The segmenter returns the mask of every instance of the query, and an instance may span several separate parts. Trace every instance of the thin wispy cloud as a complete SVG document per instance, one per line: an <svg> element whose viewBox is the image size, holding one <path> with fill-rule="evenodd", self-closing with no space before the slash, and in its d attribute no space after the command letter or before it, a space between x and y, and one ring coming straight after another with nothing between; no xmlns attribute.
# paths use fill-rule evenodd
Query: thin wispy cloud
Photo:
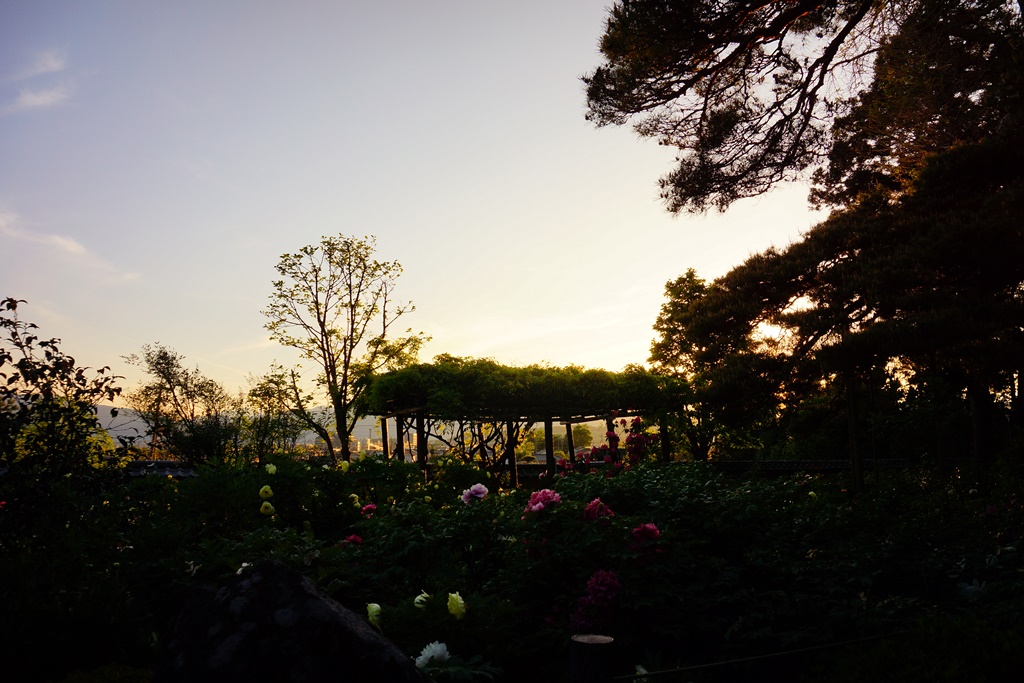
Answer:
<svg viewBox="0 0 1024 683"><path fill-rule="evenodd" d="M58 251L73 255L88 255L88 250L73 238L57 235L35 234L15 226L16 218L12 212L0 212L0 235L19 241L33 243L56 248Z"/></svg>
<svg viewBox="0 0 1024 683"><path fill-rule="evenodd" d="M69 67L69 62L65 53L58 50L48 50L38 53L30 63L5 79L7 84L20 84L20 89L17 95L12 97L9 93L0 94L0 101L6 100L0 107L0 115L8 115L23 112L48 109L61 106L71 99L74 89L73 82L62 76L62 82L55 84L54 79L46 77L65 72Z"/></svg>
<svg viewBox="0 0 1024 683"><path fill-rule="evenodd" d="M233 354L265 349L277 346L279 344L265 335L255 341L231 346L226 349L225 353L229 354Z"/></svg>
<svg viewBox="0 0 1024 683"><path fill-rule="evenodd" d="M74 88L67 84L63 84L51 88L43 89L32 89L26 88L22 90L14 101L3 107L1 111L5 114L10 114L33 110L52 108L63 104L70 99Z"/></svg>
<svg viewBox="0 0 1024 683"><path fill-rule="evenodd" d="M14 80L19 81L29 80L36 77L44 75L62 72L68 68L68 62L66 54L61 51L55 50L50 50L38 53L35 59L32 63L14 75Z"/></svg>
<svg viewBox="0 0 1024 683"><path fill-rule="evenodd" d="M121 283L138 279L140 274L127 271L121 271L115 266L91 251L73 238L61 235L33 232L19 226L17 216L9 211L0 208L0 243L7 240L25 245L38 245L43 248L44 258L54 259L60 258L82 267L101 273L104 278L113 283ZM9 255L17 249L17 245L5 245Z"/></svg>

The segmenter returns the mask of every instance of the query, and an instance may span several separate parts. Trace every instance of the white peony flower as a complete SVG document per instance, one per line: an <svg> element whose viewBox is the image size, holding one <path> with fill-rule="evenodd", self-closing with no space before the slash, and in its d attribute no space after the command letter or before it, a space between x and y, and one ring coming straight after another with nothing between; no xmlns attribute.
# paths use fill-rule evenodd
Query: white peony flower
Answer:
<svg viewBox="0 0 1024 683"><path fill-rule="evenodd" d="M431 661L443 662L447 662L450 656L446 644L435 641L425 646L420 655L415 661L417 668L423 668L428 665Z"/></svg>

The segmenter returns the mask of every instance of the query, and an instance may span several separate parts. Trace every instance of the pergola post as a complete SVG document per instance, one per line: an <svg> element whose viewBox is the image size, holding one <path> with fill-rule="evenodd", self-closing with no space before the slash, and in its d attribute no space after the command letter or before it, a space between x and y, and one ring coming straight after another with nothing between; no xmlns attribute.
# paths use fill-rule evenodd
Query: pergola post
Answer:
<svg viewBox="0 0 1024 683"><path fill-rule="evenodd" d="M405 428L404 419L400 416L396 416L396 442L395 457L400 461L404 462L405 460L404 442L405 434Z"/></svg>
<svg viewBox="0 0 1024 683"><path fill-rule="evenodd" d="M515 450L514 433L515 426L513 421L507 421L505 425L506 430L505 451L505 456L507 459L509 469L510 481L510 487L515 488L518 486L517 467Z"/></svg>
<svg viewBox="0 0 1024 683"><path fill-rule="evenodd" d="M388 430L387 417L380 417L380 425L382 438L383 454L384 459L386 460L390 458L390 448Z"/></svg>
<svg viewBox="0 0 1024 683"><path fill-rule="evenodd" d="M545 437L545 445L547 457L546 456L547 471L550 476L556 475L556 466L553 445L553 420L550 416L544 419Z"/></svg>
<svg viewBox="0 0 1024 683"><path fill-rule="evenodd" d="M576 463L575 447L573 437L573 425L570 421L566 421L566 436L568 456L570 462L574 464Z"/></svg>
<svg viewBox="0 0 1024 683"><path fill-rule="evenodd" d="M416 413L417 452L417 461L423 471L426 472L428 460L428 447L424 412L421 410Z"/></svg>

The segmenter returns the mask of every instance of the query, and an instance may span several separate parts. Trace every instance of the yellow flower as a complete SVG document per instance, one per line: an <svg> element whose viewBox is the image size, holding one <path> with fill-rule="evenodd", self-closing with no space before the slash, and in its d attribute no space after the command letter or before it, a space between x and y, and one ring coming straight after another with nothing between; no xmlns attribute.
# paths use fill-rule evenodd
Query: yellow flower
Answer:
<svg viewBox="0 0 1024 683"><path fill-rule="evenodd" d="M347 461L342 461L340 464L340 468L343 474L348 472L350 467L350 463Z"/></svg>
<svg viewBox="0 0 1024 683"><path fill-rule="evenodd" d="M350 498L354 507L358 508L362 508L358 495L354 494L349 494L349 498Z"/></svg>
<svg viewBox="0 0 1024 683"><path fill-rule="evenodd" d="M268 501L264 501L260 508L260 512L265 515L272 515L275 513L275 509L273 505Z"/></svg>
<svg viewBox="0 0 1024 683"><path fill-rule="evenodd" d="M414 604L417 608L422 610L426 609L428 601L433 597L424 591L419 594L414 600Z"/></svg>
<svg viewBox="0 0 1024 683"><path fill-rule="evenodd" d="M382 608L378 603L367 603L367 613L369 622L378 628L380 627L380 623Z"/></svg>
<svg viewBox="0 0 1024 683"><path fill-rule="evenodd" d="M259 494L262 499L266 500L274 496L272 489L269 485L265 485L260 489Z"/></svg>
<svg viewBox="0 0 1024 683"><path fill-rule="evenodd" d="M424 501L427 503L429 503L432 501L432 497L428 495L424 497Z"/></svg>
<svg viewBox="0 0 1024 683"><path fill-rule="evenodd" d="M448 594L448 609L451 615L458 619L463 619L467 611L467 607L465 602L458 592Z"/></svg>
<svg viewBox="0 0 1024 683"><path fill-rule="evenodd" d="M272 475L276 474L277 469L275 464L269 463L265 465L265 469L268 474Z"/></svg>

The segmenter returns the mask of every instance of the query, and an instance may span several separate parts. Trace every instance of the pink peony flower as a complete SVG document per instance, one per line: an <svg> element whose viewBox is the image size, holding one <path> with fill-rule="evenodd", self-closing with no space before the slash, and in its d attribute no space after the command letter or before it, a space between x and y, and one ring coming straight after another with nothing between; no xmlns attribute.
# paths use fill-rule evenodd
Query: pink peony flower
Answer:
<svg viewBox="0 0 1024 683"><path fill-rule="evenodd" d="M361 514L366 517L371 517L378 507L374 503L369 503L361 508Z"/></svg>
<svg viewBox="0 0 1024 683"><path fill-rule="evenodd" d="M558 504L561 500L560 495L555 491L548 489L542 489L531 494L528 504L524 512L539 512L547 508Z"/></svg>
<svg viewBox="0 0 1024 683"><path fill-rule="evenodd" d="M461 498L464 503L468 505L475 500L481 500L487 497L489 490L482 484L478 483L465 490L462 494Z"/></svg>

